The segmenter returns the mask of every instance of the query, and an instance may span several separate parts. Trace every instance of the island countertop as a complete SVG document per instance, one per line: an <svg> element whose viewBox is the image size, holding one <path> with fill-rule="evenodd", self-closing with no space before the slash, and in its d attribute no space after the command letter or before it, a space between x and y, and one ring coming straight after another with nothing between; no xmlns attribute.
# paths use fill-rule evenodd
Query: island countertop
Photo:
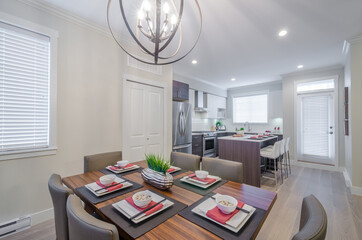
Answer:
<svg viewBox="0 0 362 240"><path fill-rule="evenodd" d="M226 137L218 137L218 140L228 140L239 141L256 142L260 142L258 143L268 141L275 138L278 138L278 136L270 136L266 138L258 139L254 139L250 138L251 136L252 135L247 135L243 137L242 137L224 136Z"/></svg>

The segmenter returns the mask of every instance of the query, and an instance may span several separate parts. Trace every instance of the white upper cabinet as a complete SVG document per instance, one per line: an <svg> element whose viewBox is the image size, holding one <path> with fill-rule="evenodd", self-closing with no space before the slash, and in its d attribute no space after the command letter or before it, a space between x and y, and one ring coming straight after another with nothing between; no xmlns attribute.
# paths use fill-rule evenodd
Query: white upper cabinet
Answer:
<svg viewBox="0 0 362 240"><path fill-rule="evenodd" d="M189 89L189 103L191 104L191 108L192 118L195 118L195 109L194 111L195 105L195 91L193 89Z"/></svg>
<svg viewBox="0 0 362 240"><path fill-rule="evenodd" d="M226 98L210 94L207 94L207 105L208 111L207 118L225 118L226 116Z"/></svg>

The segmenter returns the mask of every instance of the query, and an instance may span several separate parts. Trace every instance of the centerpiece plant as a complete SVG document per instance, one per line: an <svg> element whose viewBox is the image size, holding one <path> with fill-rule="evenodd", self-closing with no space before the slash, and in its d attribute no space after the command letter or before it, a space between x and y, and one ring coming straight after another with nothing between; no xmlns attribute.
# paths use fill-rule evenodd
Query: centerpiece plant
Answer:
<svg viewBox="0 0 362 240"><path fill-rule="evenodd" d="M145 156L147 163L148 167L153 170L159 172L166 174L168 169L172 166L171 165L170 161L165 160L163 156L158 154L159 155L151 154L145 154Z"/></svg>
<svg viewBox="0 0 362 240"><path fill-rule="evenodd" d="M141 175L144 180L151 185L157 188L164 190L171 188L174 182L171 174L166 171L171 167L171 165L170 161L166 160L165 160L163 156L158 154L158 155L154 154L150 153L152 154L145 154L145 156L148 167L142 170Z"/></svg>

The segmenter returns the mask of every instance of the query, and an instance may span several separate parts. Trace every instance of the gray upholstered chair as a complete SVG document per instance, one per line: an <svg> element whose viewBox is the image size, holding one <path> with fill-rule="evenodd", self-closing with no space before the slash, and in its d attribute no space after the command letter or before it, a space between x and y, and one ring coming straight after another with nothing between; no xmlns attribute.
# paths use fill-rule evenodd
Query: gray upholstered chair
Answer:
<svg viewBox="0 0 362 240"><path fill-rule="evenodd" d="M209 172L210 175L215 175L227 180L236 182L241 183L243 182L243 167L242 163L221 159L203 157L202 160L202 169Z"/></svg>
<svg viewBox="0 0 362 240"><path fill-rule="evenodd" d="M62 181L60 175L52 174L48 182L48 186L49 190L53 203L55 223L56 234L57 240L68 240L69 238L68 226L68 222L66 210L66 202L69 195L73 194L72 190L69 189L62 185Z"/></svg>
<svg viewBox="0 0 362 240"><path fill-rule="evenodd" d="M171 161L172 165L179 167L183 169L192 171L199 170L200 168L200 156L186 153L176 152L171 152Z"/></svg>
<svg viewBox="0 0 362 240"><path fill-rule="evenodd" d="M122 153L121 151L117 151L115 152L111 152L98 154L86 156L84 158L84 172L89 172L99 170L111 165L118 163L116 162L122 160Z"/></svg>
<svg viewBox="0 0 362 240"><path fill-rule="evenodd" d="M99 240L119 240L117 228L113 225L97 219L89 214L84 210L80 198L74 195L68 197L66 208L68 216L69 236L69 240Z"/></svg>
<svg viewBox="0 0 362 240"><path fill-rule="evenodd" d="M324 240L326 236L327 228L327 216L325 211L323 207L319 201L313 194L309 196L304 198L303 200L301 214L299 232L291 240Z"/></svg>

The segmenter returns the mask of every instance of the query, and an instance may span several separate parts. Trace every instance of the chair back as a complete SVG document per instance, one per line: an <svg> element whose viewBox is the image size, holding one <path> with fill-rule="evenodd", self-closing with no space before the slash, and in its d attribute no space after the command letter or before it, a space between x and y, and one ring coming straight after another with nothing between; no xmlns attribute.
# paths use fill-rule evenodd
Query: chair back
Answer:
<svg viewBox="0 0 362 240"><path fill-rule="evenodd" d="M285 152L289 152L289 148L290 138L289 136L286 140L285 145Z"/></svg>
<svg viewBox="0 0 362 240"><path fill-rule="evenodd" d="M66 209L66 202L69 195L73 194L72 190L69 189L62 185L62 181L60 175L56 174L52 174L48 182L48 186L50 194L52 199L54 211L55 227L57 240L69 240L68 221Z"/></svg>
<svg viewBox="0 0 362 240"><path fill-rule="evenodd" d="M327 216L325 210L319 201L313 194L309 196L304 198L303 200L301 214L299 232L291 240L324 240L326 236L327 228Z"/></svg>
<svg viewBox="0 0 362 240"><path fill-rule="evenodd" d="M200 168L200 160L201 160L200 156L186 153L176 152L171 152L170 160L172 165L175 166L179 167L183 169L192 171L199 170Z"/></svg>
<svg viewBox="0 0 362 240"><path fill-rule="evenodd" d="M202 160L202 169L209 172L210 175L214 175L230 181L241 183L243 182L243 167L242 163L238 162L221 159L203 157Z"/></svg>
<svg viewBox="0 0 362 240"><path fill-rule="evenodd" d="M272 155L274 159L278 158L280 155L280 147L281 143L282 142L278 141L274 143L272 150Z"/></svg>
<svg viewBox="0 0 362 240"><path fill-rule="evenodd" d="M283 155L285 152L285 139L282 139L280 142L280 155Z"/></svg>
<svg viewBox="0 0 362 240"><path fill-rule="evenodd" d="M83 207L80 198L74 195L72 195L68 198L66 207L68 216L69 236L69 240L89 240L93 239L110 240L119 240L119 237L117 229L114 225L104 222L94 217L86 212Z"/></svg>
<svg viewBox="0 0 362 240"><path fill-rule="evenodd" d="M115 151L117 152L112 152L96 154L94 155L84 156L84 172L89 172L99 170L104 168L110 165L115 165L118 161L122 160L122 151Z"/></svg>

